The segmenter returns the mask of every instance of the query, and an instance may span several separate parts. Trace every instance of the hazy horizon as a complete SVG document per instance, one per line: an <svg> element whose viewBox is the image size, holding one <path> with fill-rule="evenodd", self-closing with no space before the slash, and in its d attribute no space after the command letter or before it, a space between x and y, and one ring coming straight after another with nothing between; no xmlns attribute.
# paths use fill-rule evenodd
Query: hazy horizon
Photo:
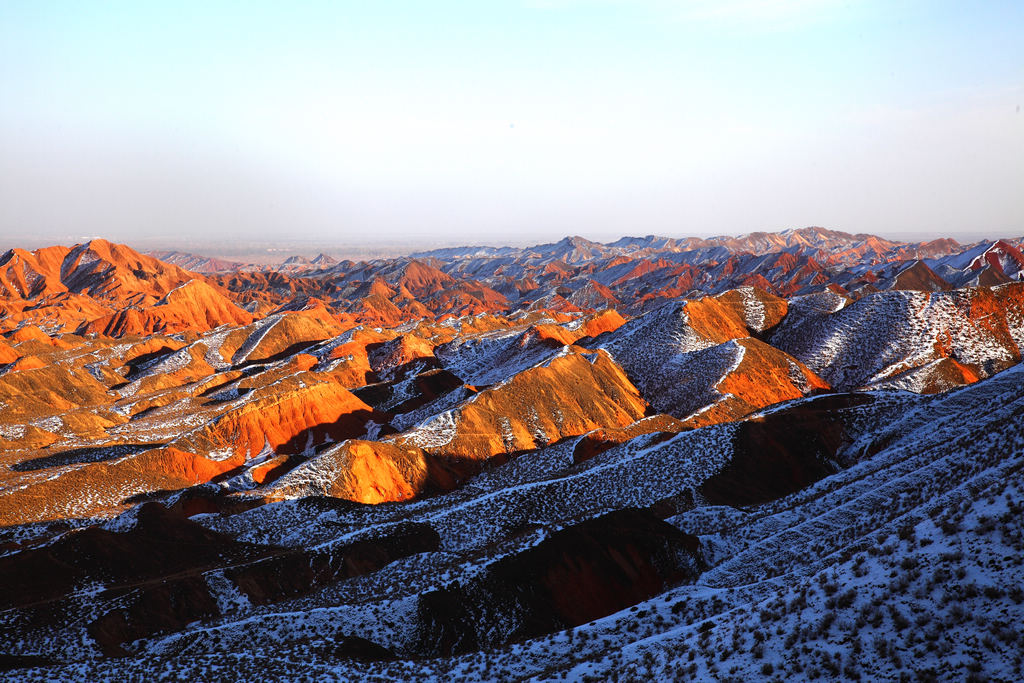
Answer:
<svg viewBox="0 0 1024 683"><path fill-rule="evenodd" d="M356 245L531 244L577 234L604 243L625 235L714 236L812 226L913 241L950 236L962 242L1024 235L1024 67L1019 44L1024 4L1003 1L968 7L948 2L842 2L831 0L688 0L526 0L494 3L302 3L299 7L260 3L3 3L0 10L0 246L26 246L95 235L129 244L238 242Z"/></svg>
<svg viewBox="0 0 1024 683"><path fill-rule="evenodd" d="M339 259L364 260L401 257L420 252L449 247L530 247L578 236L591 239L581 235L562 235L548 240L511 239L473 240L387 239L362 241L344 241L316 238L301 239L251 240L244 241L210 238L164 238L159 236L120 240L130 247L146 253L177 252L237 262L243 264L271 264L280 263L293 256L312 258L322 253ZM56 245L71 246L95 239L110 239L102 235L63 236L52 239L39 237L19 239L0 235L0 253L12 248L33 249ZM993 235L959 243L967 245L988 240L1007 239L1024 243L1024 236ZM607 244L624 237L646 237L650 233L591 240ZM880 235L876 236L895 241L931 241ZM696 235L654 235L660 237L683 239ZM713 235L708 237L743 237L750 233L737 233L729 235ZM759 232L777 233L783 230L768 230Z"/></svg>

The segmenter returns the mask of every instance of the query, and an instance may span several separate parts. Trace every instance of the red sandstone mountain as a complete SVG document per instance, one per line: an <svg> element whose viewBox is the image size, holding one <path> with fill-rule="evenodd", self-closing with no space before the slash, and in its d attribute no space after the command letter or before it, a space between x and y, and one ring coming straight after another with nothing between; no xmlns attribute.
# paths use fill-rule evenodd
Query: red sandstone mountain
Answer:
<svg viewBox="0 0 1024 683"><path fill-rule="evenodd" d="M202 331L224 324L239 324L251 318L199 275L139 253L125 246L96 239L72 248L50 247L31 252L12 250L0 257L0 309L4 314L2 324L8 329L28 321L61 331L99 332L112 336L191 330Z"/></svg>
<svg viewBox="0 0 1024 683"><path fill-rule="evenodd" d="M577 238L524 250L455 252L361 263L292 263L283 271L222 273L212 280L108 242L6 253L0 261L0 558L17 589L7 597L7 646L16 657L51 656L69 665L79 655L173 656L205 646L209 628L234 643L265 640L264 618L295 648L330 641L329 657L436 657L562 632L679 588L703 572L716 582L727 569L744 577L744 590L764 580L772 561L815 553L781 550L767 559L743 553L757 534L782 544L791 511L809 505L815 521L830 514L815 502L846 486L857 489L850 505L913 474L905 463L936 457L934 486L961 472L1013 466L1020 446L1020 364L1024 340L1024 290L1016 247L1008 241L962 248L951 242L910 245L816 229L694 242L644 238L604 245ZM906 491L843 514L824 542L830 542L908 498ZM317 614L329 611L315 639L280 615ZM877 456L894 469L892 478L861 484L875 469L849 469ZM744 535L748 517L765 512L780 516ZM680 619L673 600L646 607Z"/></svg>

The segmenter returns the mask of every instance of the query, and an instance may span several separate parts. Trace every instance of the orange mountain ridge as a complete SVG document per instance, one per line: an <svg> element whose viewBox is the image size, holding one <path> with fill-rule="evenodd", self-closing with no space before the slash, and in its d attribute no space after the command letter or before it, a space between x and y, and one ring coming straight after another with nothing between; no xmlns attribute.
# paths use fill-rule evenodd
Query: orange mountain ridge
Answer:
<svg viewBox="0 0 1024 683"><path fill-rule="evenodd" d="M593 268L575 304L557 294L509 314L509 298L488 286L451 276L440 259L414 259L398 264L329 264L316 281L296 274L241 273L212 280L101 239L83 245L8 252L0 261L4 339L0 343L0 439L4 465L0 517L17 522L118 512L132 496L230 479L234 497L266 501L314 493L379 504L451 489L483 469L581 437L576 458L587 460L606 447L655 432L674 432L738 420L776 404L832 390L850 379L807 350L808 328L820 335L850 334L842 320L870 303L906 329L936 329L899 358L866 355L860 365L878 364L871 381L929 392L976 382L1019 360L1024 328L1024 284L930 294L935 281L922 264L905 269L894 281L926 287L911 306L895 292L855 299L830 292L789 300L750 286L686 300L670 300L645 316L592 308L620 295ZM933 310L949 310L988 337L985 359L965 354L950 325L920 322ZM785 270L785 283L822 271L816 263L786 252L766 260ZM624 269L615 282L648 276L670 261L643 267L620 255L610 267ZM580 255L539 267L563 281L589 266ZM324 284L346 267L361 274L341 298ZM86 502L78 493L92 473L103 483ZM879 251L887 245L868 240L862 248Z"/></svg>

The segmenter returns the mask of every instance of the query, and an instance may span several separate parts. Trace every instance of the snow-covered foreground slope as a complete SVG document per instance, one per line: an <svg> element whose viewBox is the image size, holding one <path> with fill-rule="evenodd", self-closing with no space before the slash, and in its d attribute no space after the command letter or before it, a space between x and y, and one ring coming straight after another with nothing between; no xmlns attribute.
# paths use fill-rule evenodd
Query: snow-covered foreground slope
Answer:
<svg viewBox="0 0 1024 683"><path fill-rule="evenodd" d="M158 521L182 536L224 544L218 558L173 576L103 592L117 582L97 572L72 587L65 597L0 612L3 649L15 656L42 655L54 664L11 670L12 679L297 679L575 680L830 679L898 680L905 674L940 680L1017 680L1024 656L1024 520L1024 367L1018 366L968 387L930 397L896 391L799 399L751 418L676 434L646 434L575 463L574 438L522 456L450 493L405 504L361 506L323 499L288 501L230 514L199 515L195 524L131 514L108 524L118 534L140 534ZM558 575L567 591L579 585L586 610L535 598L516 577L535 587ZM186 580L190 589L166 610L183 614L178 624L153 619L160 584ZM608 591L626 565L644 589L625 604ZM112 642L128 656L113 660L99 656ZM47 551L61 553L60 538Z"/></svg>

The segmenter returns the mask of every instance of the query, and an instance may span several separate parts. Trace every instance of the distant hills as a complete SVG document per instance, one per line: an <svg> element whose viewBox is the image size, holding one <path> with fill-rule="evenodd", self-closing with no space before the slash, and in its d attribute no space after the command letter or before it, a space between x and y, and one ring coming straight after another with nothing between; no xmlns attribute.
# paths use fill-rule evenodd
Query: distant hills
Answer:
<svg viewBox="0 0 1024 683"><path fill-rule="evenodd" d="M546 309L574 312L611 308L634 316L674 299L712 295L748 285L783 298L828 291L855 298L880 290L940 291L967 286L991 286L1024 279L1024 259L1018 239L963 245L949 239L920 243L905 243L817 228L736 237L671 239L659 237L623 238L606 245L575 237L527 248L446 248L399 258L338 262L323 254L310 259L292 257L277 266L256 268L172 251L149 256L99 239L73 247L49 247L30 252L14 248L0 257L0 310L5 328L31 322L50 331L111 332L168 332L215 327L218 320L159 301L173 289L193 279L205 283L205 288L192 287L189 297L178 296L181 306L222 311L225 322L237 322L245 313L229 312L236 305L249 314L264 315L281 308L317 308L341 324L394 325L423 318Z"/></svg>

